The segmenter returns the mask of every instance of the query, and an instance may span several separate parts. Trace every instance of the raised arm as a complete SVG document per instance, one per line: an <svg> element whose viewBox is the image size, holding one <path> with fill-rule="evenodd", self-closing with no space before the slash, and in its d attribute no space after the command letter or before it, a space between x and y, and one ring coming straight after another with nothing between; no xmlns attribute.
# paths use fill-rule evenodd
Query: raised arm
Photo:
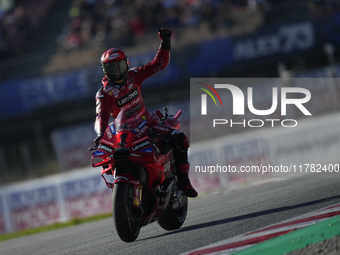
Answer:
<svg viewBox="0 0 340 255"><path fill-rule="evenodd" d="M158 34L158 35L161 40L160 46L158 51L154 59L150 62L138 68L133 68L133 70L137 73L136 77L138 83L142 83L143 81L151 76L157 72L166 68L168 64L170 59L171 39L172 31L168 29L164 28L160 28Z"/></svg>

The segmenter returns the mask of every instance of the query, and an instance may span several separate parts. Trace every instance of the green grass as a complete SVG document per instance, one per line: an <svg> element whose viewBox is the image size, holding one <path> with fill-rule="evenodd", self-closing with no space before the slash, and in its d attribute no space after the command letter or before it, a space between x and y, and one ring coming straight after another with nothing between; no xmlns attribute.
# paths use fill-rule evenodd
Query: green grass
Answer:
<svg viewBox="0 0 340 255"><path fill-rule="evenodd" d="M49 225L24 230L12 233L0 235L0 241L8 240L11 239L24 236L31 235L39 233L53 230L61 228L68 227L85 223L102 219L110 217L112 217L112 213L107 213L109 214L104 214L81 219L79 218L75 218L67 222L61 223L56 223Z"/></svg>

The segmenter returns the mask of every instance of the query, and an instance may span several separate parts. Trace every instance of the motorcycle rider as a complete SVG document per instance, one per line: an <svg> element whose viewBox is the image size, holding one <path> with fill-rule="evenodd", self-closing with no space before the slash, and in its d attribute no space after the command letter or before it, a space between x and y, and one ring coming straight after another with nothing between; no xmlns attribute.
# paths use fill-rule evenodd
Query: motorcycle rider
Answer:
<svg viewBox="0 0 340 255"><path fill-rule="evenodd" d="M157 117L150 114L145 108L141 91L141 85L143 81L157 72L164 69L168 65L170 57L171 40L172 31L165 28L160 28L158 34L161 40L159 49L153 61L139 67L129 68L130 63L125 52L117 48L111 48L104 52L101 58L101 65L105 76L102 80L103 87L99 89L96 95L96 117L94 127L98 137L94 140L96 147L99 145L109 121L109 115L115 118L121 110L128 110L143 114L151 127L155 129L163 135L167 135L171 138L176 165L178 180L178 187L189 197L196 197L198 194L191 184L188 176L189 166L187 153L189 145L188 139L182 131L178 131L159 123Z"/></svg>

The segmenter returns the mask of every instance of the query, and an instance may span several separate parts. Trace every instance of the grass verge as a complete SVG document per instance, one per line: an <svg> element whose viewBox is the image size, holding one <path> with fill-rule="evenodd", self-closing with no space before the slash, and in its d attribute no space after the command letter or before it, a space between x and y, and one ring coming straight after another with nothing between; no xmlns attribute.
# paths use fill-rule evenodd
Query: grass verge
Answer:
<svg viewBox="0 0 340 255"><path fill-rule="evenodd" d="M67 222L61 223L56 223L49 225L24 230L12 233L0 235L0 242L3 241L19 237L30 235L62 228L81 224L93 221L100 220L105 218L112 217L112 213L107 213L109 214L105 214L94 216L93 216L86 218L75 218Z"/></svg>

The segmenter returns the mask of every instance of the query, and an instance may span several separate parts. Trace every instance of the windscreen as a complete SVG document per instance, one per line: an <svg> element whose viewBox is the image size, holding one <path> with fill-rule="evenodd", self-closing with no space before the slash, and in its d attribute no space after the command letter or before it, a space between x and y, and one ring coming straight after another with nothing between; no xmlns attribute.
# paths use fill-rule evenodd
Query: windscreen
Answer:
<svg viewBox="0 0 340 255"><path fill-rule="evenodd" d="M120 111L116 119L115 123L115 127L117 131L118 132L124 130L126 130L134 132L138 132L147 122L145 116L141 113L137 114L136 112L127 110L128 111Z"/></svg>

